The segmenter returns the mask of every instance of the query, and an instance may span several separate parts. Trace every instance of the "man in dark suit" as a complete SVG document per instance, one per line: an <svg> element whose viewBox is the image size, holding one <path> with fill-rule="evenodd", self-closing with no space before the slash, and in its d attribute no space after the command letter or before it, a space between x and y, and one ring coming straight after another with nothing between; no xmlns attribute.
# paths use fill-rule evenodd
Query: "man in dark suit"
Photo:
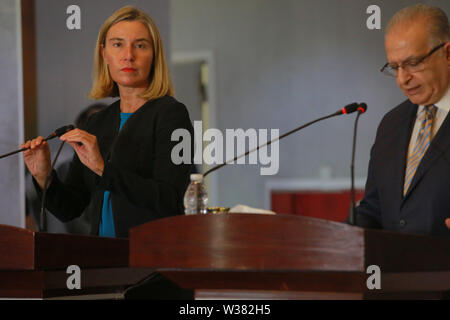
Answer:
<svg viewBox="0 0 450 320"><path fill-rule="evenodd" d="M372 148L365 196L356 211L355 224L364 227L432 235L450 235L450 115L450 28L447 15L441 9L424 5L417 5L400 10L391 20L386 30L385 45L388 61L381 71L396 78L397 84L408 99L385 115L378 129L375 142Z"/></svg>

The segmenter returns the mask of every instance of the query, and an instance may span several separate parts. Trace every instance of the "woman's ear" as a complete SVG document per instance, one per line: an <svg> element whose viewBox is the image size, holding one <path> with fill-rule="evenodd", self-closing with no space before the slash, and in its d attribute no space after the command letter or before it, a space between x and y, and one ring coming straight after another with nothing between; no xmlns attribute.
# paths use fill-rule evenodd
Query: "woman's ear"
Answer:
<svg viewBox="0 0 450 320"><path fill-rule="evenodd" d="M100 54L104 61L107 66L108 64L108 62L106 58L104 45L102 43L99 47Z"/></svg>

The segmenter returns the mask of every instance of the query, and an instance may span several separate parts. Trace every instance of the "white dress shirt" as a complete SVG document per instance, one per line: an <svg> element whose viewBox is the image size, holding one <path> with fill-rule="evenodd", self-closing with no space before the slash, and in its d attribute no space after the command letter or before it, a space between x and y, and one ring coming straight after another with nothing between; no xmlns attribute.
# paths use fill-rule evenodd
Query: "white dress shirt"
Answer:
<svg viewBox="0 0 450 320"><path fill-rule="evenodd" d="M432 137L435 137L438 131L448 114L450 110L450 86L445 95L441 99L441 100L434 104L438 109L434 121L432 129ZM407 160L415 145L421 127L421 123L425 118L426 115L425 106L419 104L418 108L415 122L413 130L411 137L408 151L408 155Z"/></svg>

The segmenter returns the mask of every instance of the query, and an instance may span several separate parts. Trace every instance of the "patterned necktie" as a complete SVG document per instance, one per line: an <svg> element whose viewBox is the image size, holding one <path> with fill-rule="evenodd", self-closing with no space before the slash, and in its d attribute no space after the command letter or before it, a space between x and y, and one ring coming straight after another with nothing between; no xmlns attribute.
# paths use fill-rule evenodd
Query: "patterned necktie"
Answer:
<svg viewBox="0 0 450 320"><path fill-rule="evenodd" d="M405 175L403 195L407 195L406 194L409 188L413 179L417 169L423 157L429 146L432 139L432 134L433 122L436 115L437 110L437 106L425 106L425 113L426 111L425 119L422 121L420 130L418 134L417 139L412 152L410 153L407 161L407 165Z"/></svg>

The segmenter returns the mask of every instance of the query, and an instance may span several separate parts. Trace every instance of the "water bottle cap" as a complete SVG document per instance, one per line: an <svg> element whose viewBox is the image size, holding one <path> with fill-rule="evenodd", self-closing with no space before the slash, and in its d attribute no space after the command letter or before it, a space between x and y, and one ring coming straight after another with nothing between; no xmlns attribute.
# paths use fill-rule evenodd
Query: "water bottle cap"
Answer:
<svg viewBox="0 0 450 320"><path fill-rule="evenodd" d="M203 179L203 175L201 174L191 174L190 178L192 182L193 181L202 181Z"/></svg>

